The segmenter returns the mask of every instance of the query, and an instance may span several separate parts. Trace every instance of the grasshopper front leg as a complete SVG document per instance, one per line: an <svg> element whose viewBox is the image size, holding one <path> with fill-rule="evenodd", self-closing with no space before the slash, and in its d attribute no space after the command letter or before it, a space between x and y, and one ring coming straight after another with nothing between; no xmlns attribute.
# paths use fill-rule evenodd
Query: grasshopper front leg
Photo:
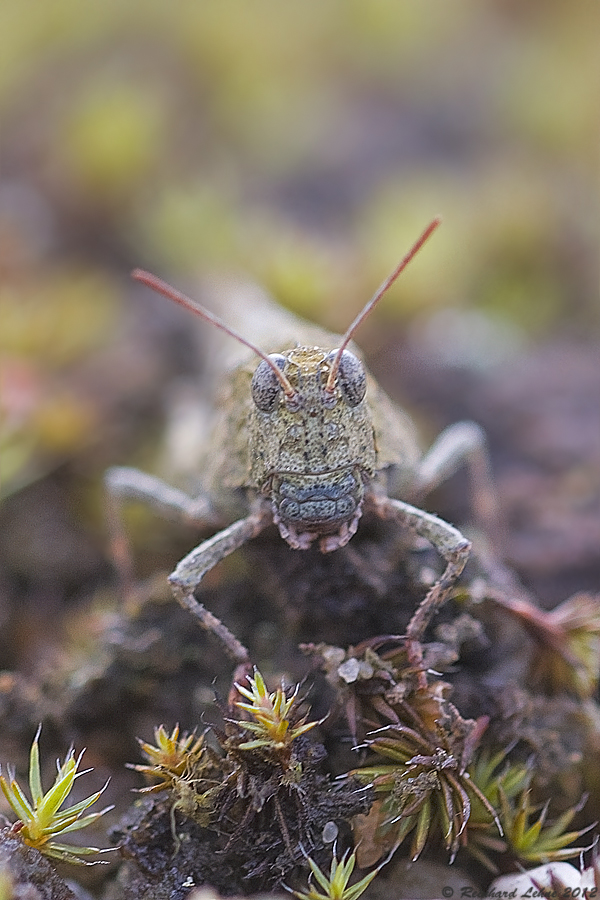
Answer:
<svg viewBox="0 0 600 900"><path fill-rule="evenodd" d="M154 476L131 467L112 467L105 473L105 484L108 496L118 502L126 499L139 501L150 505L158 513L166 518L174 518L191 523L210 526L216 522L208 499L204 496L192 497Z"/></svg>
<svg viewBox="0 0 600 900"><path fill-rule="evenodd" d="M418 669L422 669L422 654L421 641L428 625L434 616L447 600L451 588L464 569L471 549L471 543L453 526L436 516L404 502L385 496L375 496L374 500L375 508L379 516L396 522L403 527L407 527L429 541L446 561L446 567L441 576L430 589L409 621L406 634L406 639L410 663ZM425 675L421 670L419 677L424 683Z"/></svg>
<svg viewBox="0 0 600 900"><path fill-rule="evenodd" d="M258 499L251 513L200 544L181 560L169 578L174 595L178 602L198 619L202 627L219 637L232 659L239 664L249 663L249 652L226 627L195 598L194 593L204 575L219 562L257 535L269 524L273 521L270 504L263 499Z"/></svg>
<svg viewBox="0 0 600 900"><path fill-rule="evenodd" d="M134 597L131 557L121 522L121 506L125 500L135 500L145 503L163 516L206 527L217 523L208 499L203 496L193 498L153 476L133 468L115 467L108 470L105 477L109 526L111 537L111 553L120 576L125 599ZM224 624L205 608L193 595L203 576L219 562L261 531L273 519L268 501L261 499L247 517L236 522L200 544L183 559L169 578L175 598L197 618L203 628L214 633L221 641L229 654L238 663L246 663L249 657L247 649L240 643Z"/></svg>

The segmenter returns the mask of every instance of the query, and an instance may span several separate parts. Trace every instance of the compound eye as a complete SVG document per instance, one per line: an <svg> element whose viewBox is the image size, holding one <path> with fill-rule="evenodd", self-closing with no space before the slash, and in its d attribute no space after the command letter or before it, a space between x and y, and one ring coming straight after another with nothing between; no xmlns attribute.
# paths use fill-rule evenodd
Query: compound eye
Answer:
<svg viewBox="0 0 600 900"><path fill-rule="evenodd" d="M343 395L350 406L356 406L361 403L365 396L366 392L366 374L362 363L350 350L344 350L342 354L338 371L337 380ZM333 361L339 351L335 350L328 355L328 360Z"/></svg>
<svg viewBox="0 0 600 900"><path fill-rule="evenodd" d="M263 359L259 364L254 373L251 384L251 391L252 397L257 408L263 412L271 412L275 407L279 395L282 390L281 383L270 365ZM285 365L286 359L282 354L270 354L269 359L273 361L278 368L283 371Z"/></svg>

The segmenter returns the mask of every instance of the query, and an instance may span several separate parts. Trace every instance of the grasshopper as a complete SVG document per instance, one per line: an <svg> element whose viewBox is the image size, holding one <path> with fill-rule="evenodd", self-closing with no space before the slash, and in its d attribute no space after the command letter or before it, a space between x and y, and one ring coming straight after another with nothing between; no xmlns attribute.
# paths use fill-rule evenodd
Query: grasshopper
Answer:
<svg viewBox="0 0 600 900"><path fill-rule="evenodd" d="M460 422L444 430L426 454L421 457L412 420L390 401L364 367L351 340L357 329L440 223L436 217L341 336L318 330L287 313L285 320L296 331L295 339L280 336L253 343L195 302L155 276L141 270L133 271L133 278L188 309L236 340L251 355L222 377L223 396L205 463L202 494L193 498L158 479L132 468L116 467L107 471L106 484L114 523L118 521L120 504L128 498L150 503L160 511L218 530L181 560L169 578L175 598L198 618L203 627L217 634L236 663L247 664L249 651L193 596L205 573L274 522L291 549L304 550L316 541L323 554L342 548L356 531L362 514L366 512L413 531L428 541L445 560L445 569L413 614L405 635L410 658L417 666L421 660L420 643L429 621L443 604L465 565L472 545L455 526L420 508L421 499L465 462L469 467L481 517L489 520L491 507L486 444L482 429L473 422Z"/></svg>

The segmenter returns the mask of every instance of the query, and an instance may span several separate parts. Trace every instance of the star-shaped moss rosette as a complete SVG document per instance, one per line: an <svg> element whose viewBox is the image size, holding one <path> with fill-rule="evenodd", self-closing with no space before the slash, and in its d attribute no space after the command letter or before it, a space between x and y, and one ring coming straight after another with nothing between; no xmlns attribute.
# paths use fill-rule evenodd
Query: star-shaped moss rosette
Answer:
<svg viewBox="0 0 600 900"><path fill-rule="evenodd" d="M289 891L300 900L357 900L371 883L388 859L353 885L348 884L354 870L356 862L356 853L347 851L339 861L334 850L329 875L322 871L310 856L305 857L311 870L307 891ZM318 890L311 882L313 878L322 890Z"/></svg>
<svg viewBox="0 0 600 900"><path fill-rule="evenodd" d="M443 843L453 859L462 843L462 838L469 820L473 801L478 800L496 824L498 832L502 832L496 811L481 790L472 780L467 769L488 720L464 720L452 704L442 701L439 706L439 718L430 726L412 710L412 725L399 722L372 732L365 745L379 755L392 761L354 770L351 775L372 787L376 800L369 816L355 828L355 841L361 841L361 827L372 833L372 816L376 818L376 842L380 843L382 853L391 846L400 844L412 834L411 857L414 861L421 854L431 833L435 830L441 833Z"/></svg>
<svg viewBox="0 0 600 900"><path fill-rule="evenodd" d="M296 705L299 684L288 698L283 686L270 693L261 674L255 667L254 678L247 676L249 688L236 682L235 687L249 702L237 701L234 705L252 716L254 721L236 720L236 724L255 735L254 739L237 744L237 750L253 750L261 748L280 750L287 748L296 738L320 724L316 721L306 722L307 714L299 715Z"/></svg>
<svg viewBox="0 0 600 900"><path fill-rule="evenodd" d="M584 834L594 828L596 823L577 831L566 831L587 798L575 806L569 809L552 822L547 823L547 818L549 803L545 803L540 813L540 807L532 805L529 789L522 792L516 805L511 803L500 790L500 817L503 824L505 836L511 851L520 861L528 863L545 863L559 861L577 857L588 847L570 846Z"/></svg>
<svg viewBox="0 0 600 900"><path fill-rule="evenodd" d="M154 729L154 745L138 739L143 754L148 761L148 764L128 764L129 768L142 773L148 779L157 781L157 783L140 789L140 793L147 793L160 791L170 787L188 771L193 771L196 764L204 751L204 735L197 737L195 732L179 734L179 726L177 723L169 735L163 725Z"/></svg>
<svg viewBox="0 0 600 900"><path fill-rule="evenodd" d="M89 861L83 858L101 852L98 848L65 844L60 840L63 836L91 825L113 807L108 807L98 812L85 815L81 815L100 798L106 786L78 803L61 809L71 791L76 778L88 773L91 769L78 771L84 750L76 757L71 747L63 763L57 762L58 771L54 784L47 793L43 792L41 782L39 748L40 725L33 741L30 753L29 776L30 801L18 783L13 770L8 767L8 780L0 774L0 787L10 806L18 818L11 830L27 845L35 848L48 857L72 863L90 865L98 861Z"/></svg>
<svg viewBox="0 0 600 900"><path fill-rule="evenodd" d="M533 759L526 763L509 761L507 750L492 755L485 751L477 755L469 767L471 781L487 799L489 806L482 805L477 796L473 799L469 821L461 842L470 854L492 872L498 873L499 869L495 860L512 856L522 864L556 862L575 857L586 848L569 846L590 829L568 831L569 825L582 807L582 802L569 809L551 823L547 822L548 803L542 808L531 804L531 787L535 773ZM491 816L489 807L495 808L503 832L497 832L496 819Z"/></svg>

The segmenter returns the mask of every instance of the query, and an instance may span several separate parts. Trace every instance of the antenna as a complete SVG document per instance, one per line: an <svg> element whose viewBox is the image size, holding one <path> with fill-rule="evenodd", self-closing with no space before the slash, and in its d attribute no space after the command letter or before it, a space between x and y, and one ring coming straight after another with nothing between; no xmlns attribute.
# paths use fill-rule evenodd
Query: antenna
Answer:
<svg viewBox="0 0 600 900"><path fill-rule="evenodd" d="M296 392L289 380L269 356L195 301L149 272L139 269L134 269L131 274L132 278L196 314L201 318L213 325L249 348L269 365L278 379L287 398L291 399L296 396Z"/></svg>
<svg viewBox="0 0 600 900"><path fill-rule="evenodd" d="M442 221L441 216L434 218L388 278L383 282L373 296L367 303L348 328L344 336L333 362L325 388L326 392L333 393L335 381L340 365L343 352L357 329L367 317L375 306L392 285Z"/></svg>

